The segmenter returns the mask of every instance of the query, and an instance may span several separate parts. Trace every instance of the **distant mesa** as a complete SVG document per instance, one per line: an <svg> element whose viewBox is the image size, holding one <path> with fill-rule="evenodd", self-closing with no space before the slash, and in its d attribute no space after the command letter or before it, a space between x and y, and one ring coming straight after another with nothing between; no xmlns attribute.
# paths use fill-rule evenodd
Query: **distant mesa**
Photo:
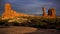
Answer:
<svg viewBox="0 0 60 34"><path fill-rule="evenodd" d="M18 13L11 8L11 4L7 3L5 5L5 10L3 14L2 15L3 20L4 19L17 17L25 16L29 17L27 16L34 17L38 17L38 16L33 16L35 15L31 16L27 14ZM46 14L46 10L44 6L42 9L43 15L42 17L45 18L55 18L55 8L52 8L48 10L48 14ZM42 16L39 16L39 18L40 17Z"/></svg>

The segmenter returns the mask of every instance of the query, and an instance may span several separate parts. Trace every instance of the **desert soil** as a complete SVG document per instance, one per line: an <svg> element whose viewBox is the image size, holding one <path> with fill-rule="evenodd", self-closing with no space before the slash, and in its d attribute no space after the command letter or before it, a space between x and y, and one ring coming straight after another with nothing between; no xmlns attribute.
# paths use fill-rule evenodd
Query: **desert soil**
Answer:
<svg viewBox="0 0 60 34"><path fill-rule="evenodd" d="M37 28L29 27L17 26L12 26L8 27L0 27L0 34L60 34L60 30L52 29L45 29Z"/></svg>

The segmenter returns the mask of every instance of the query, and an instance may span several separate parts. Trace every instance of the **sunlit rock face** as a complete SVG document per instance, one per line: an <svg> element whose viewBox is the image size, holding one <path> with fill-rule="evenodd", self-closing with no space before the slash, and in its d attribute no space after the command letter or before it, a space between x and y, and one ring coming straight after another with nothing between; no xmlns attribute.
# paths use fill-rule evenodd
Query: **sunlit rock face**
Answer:
<svg viewBox="0 0 60 34"><path fill-rule="evenodd" d="M18 13L12 9L11 10L11 5L8 3L6 3L5 6L5 10L3 14L2 13L2 18L9 19L7 18L12 18L22 16L27 16L29 15L25 14Z"/></svg>
<svg viewBox="0 0 60 34"><path fill-rule="evenodd" d="M55 18L56 17L55 12L55 8L52 8L48 10L48 17L51 18Z"/></svg>

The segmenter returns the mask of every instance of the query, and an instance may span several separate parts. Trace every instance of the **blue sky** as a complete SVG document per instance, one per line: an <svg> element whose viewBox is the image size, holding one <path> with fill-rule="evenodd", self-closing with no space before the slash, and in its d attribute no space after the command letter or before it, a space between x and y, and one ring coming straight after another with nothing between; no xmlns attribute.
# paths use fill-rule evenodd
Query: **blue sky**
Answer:
<svg viewBox="0 0 60 34"><path fill-rule="evenodd" d="M48 12L48 9L53 7L56 8L56 14L59 15L60 15L60 0L0 0L0 13L3 13L4 7L5 2L6 3L10 3L12 5L12 9L18 12L29 14L42 14L42 7L46 7L46 12Z"/></svg>

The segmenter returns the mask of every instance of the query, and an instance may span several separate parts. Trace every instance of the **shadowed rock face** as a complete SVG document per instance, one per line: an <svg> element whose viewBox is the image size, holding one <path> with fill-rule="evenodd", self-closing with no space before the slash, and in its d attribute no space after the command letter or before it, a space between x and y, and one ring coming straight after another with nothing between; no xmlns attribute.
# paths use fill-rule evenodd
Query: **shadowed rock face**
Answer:
<svg viewBox="0 0 60 34"><path fill-rule="evenodd" d="M55 17L55 10L56 9L52 8L48 10L48 17L56 18Z"/></svg>
<svg viewBox="0 0 60 34"><path fill-rule="evenodd" d="M48 11L48 16L52 16L52 10L50 8Z"/></svg>

